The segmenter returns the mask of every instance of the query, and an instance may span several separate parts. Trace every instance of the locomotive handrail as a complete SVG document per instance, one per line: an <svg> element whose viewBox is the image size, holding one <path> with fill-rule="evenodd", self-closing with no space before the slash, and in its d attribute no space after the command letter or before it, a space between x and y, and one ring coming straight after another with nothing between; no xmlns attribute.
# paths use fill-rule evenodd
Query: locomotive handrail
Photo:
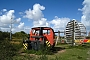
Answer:
<svg viewBox="0 0 90 60"><path fill-rule="evenodd" d="M45 36L30 36L33 38L43 38Z"/></svg>

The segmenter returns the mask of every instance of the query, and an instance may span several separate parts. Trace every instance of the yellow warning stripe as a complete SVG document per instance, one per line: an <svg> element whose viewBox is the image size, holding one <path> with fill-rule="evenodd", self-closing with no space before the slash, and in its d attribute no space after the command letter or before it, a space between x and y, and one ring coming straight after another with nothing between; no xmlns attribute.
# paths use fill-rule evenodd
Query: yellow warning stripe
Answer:
<svg viewBox="0 0 90 60"><path fill-rule="evenodd" d="M47 46L50 47L50 45Z"/></svg>
<svg viewBox="0 0 90 60"><path fill-rule="evenodd" d="M27 49L28 45L26 42L25 44L23 44L25 51Z"/></svg>
<svg viewBox="0 0 90 60"><path fill-rule="evenodd" d="M49 44L49 43L50 42L46 43Z"/></svg>
<svg viewBox="0 0 90 60"><path fill-rule="evenodd" d="M45 42L48 43L48 41Z"/></svg>
<svg viewBox="0 0 90 60"><path fill-rule="evenodd" d="M50 42L48 41L46 41L47 46L50 47Z"/></svg>

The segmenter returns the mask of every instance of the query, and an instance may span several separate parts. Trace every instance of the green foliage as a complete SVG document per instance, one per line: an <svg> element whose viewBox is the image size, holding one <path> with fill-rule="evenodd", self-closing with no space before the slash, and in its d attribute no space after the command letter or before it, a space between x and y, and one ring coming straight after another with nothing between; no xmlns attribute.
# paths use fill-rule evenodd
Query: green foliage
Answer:
<svg viewBox="0 0 90 60"><path fill-rule="evenodd" d="M0 40L1 40L5 39L3 38L3 34L0 30Z"/></svg>
<svg viewBox="0 0 90 60"><path fill-rule="evenodd" d="M0 60L13 60L13 56L14 56L18 55L18 51L22 48L22 44L21 43L19 44L15 44L9 43L12 41L6 40L1 40L0 43Z"/></svg>
<svg viewBox="0 0 90 60"><path fill-rule="evenodd" d="M12 44L9 44L11 43L7 40L2 40L4 41L0 41L0 60L12 60L12 55L13 57L16 53L16 51L15 46L14 48Z"/></svg>
<svg viewBox="0 0 90 60"><path fill-rule="evenodd" d="M28 34L27 34L23 31L19 32L17 32L13 34L12 33L12 37L20 39L24 39L25 37L25 39L30 35ZM8 32L4 32L0 31L0 40L5 40L5 39L9 40L10 38L10 33Z"/></svg>
<svg viewBox="0 0 90 60"><path fill-rule="evenodd" d="M0 40L9 39L9 35L10 37L9 32L4 32L0 31Z"/></svg>
<svg viewBox="0 0 90 60"><path fill-rule="evenodd" d="M45 50L47 49L44 50L42 49L37 51L35 50L26 50L23 52L30 54L43 55L52 55L54 53L50 50L49 49Z"/></svg>
<svg viewBox="0 0 90 60"><path fill-rule="evenodd" d="M23 39L28 37L28 34L27 34L23 31L19 32L15 32L17 33L13 34L13 37L20 39Z"/></svg>
<svg viewBox="0 0 90 60"><path fill-rule="evenodd" d="M22 34L27 34L23 31L21 31Z"/></svg>
<svg viewBox="0 0 90 60"><path fill-rule="evenodd" d="M60 46L65 47L65 49L64 50L61 50L61 48L59 48L60 49L59 52L56 52L55 54L52 55L42 54L44 51L41 51L39 50L39 51L35 51L35 50L26 50L27 52L26 53L24 51L25 55L16 55L16 56L14 56L13 60L87 60L88 57L90 58L90 52L87 51L90 50L90 44L86 44L82 46L74 46L72 47L72 46L65 45L63 46L63 45ZM50 51L44 50L47 51L48 53L50 53ZM55 48L57 50L57 48ZM62 51L64 51L63 53ZM87 52L89 53L87 54ZM61 51L60 50L61 50ZM89 60L90 60L90 59Z"/></svg>
<svg viewBox="0 0 90 60"><path fill-rule="evenodd" d="M90 36L87 36L86 39L90 39Z"/></svg>
<svg viewBox="0 0 90 60"><path fill-rule="evenodd" d="M8 32L4 32L0 31L0 60L86 60L88 56L89 58L90 56L90 51L89 52L87 51L90 50L90 48L90 44L88 44L77 46L75 46L71 47L73 46L69 46L66 44L62 44L58 45L60 44L56 45L59 47L64 47L65 48L65 52L61 53L59 50L63 51L61 50L63 49L59 48L60 49L55 48L57 52L58 50L59 52L60 53L56 52L55 53L47 47L42 47L42 50L34 51L36 50L27 50L22 53L26 53L24 54L26 55L20 55L21 53L18 53L22 47L22 42L21 41L16 40L13 42L21 42L20 44L13 44L9 43L12 42L6 39L9 38L9 33ZM25 32L21 31L22 32L15 32L17 33L13 34L13 37L18 38L22 38L20 39L25 38L28 36ZM29 54L36 54L31 56L32 55ZM86 53L88 52L88 54Z"/></svg>

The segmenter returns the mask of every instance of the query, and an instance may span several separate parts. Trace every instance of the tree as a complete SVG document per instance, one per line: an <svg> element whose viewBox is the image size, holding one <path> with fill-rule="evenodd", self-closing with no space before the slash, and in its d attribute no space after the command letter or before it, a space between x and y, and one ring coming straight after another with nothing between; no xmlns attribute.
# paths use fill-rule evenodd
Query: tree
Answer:
<svg viewBox="0 0 90 60"><path fill-rule="evenodd" d="M23 31L21 31L22 34L27 34Z"/></svg>
<svg viewBox="0 0 90 60"><path fill-rule="evenodd" d="M17 33L13 34L13 37L21 39L28 37L28 34L27 34L23 31L19 32L15 32Z"/></svg>

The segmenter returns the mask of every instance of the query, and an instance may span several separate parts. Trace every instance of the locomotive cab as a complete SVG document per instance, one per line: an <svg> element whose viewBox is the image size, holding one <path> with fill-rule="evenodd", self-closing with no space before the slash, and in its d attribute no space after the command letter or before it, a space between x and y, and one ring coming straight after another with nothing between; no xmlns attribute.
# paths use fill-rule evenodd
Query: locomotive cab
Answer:
<svg viewBox="0 0 90 60"><path fill-rule="evenodd" d="M27 45L27 49L30 48L29 45L32 47L31 49L39 50L41 45L49 47L54 47L55 43L54 38L54 32L52 28L48 27L34 27L36 28L32 28L30 32L30 37L28 41L30 42L28 44L26 41ZM25 43L24 42L24 44L25 44Z"/></svg>

